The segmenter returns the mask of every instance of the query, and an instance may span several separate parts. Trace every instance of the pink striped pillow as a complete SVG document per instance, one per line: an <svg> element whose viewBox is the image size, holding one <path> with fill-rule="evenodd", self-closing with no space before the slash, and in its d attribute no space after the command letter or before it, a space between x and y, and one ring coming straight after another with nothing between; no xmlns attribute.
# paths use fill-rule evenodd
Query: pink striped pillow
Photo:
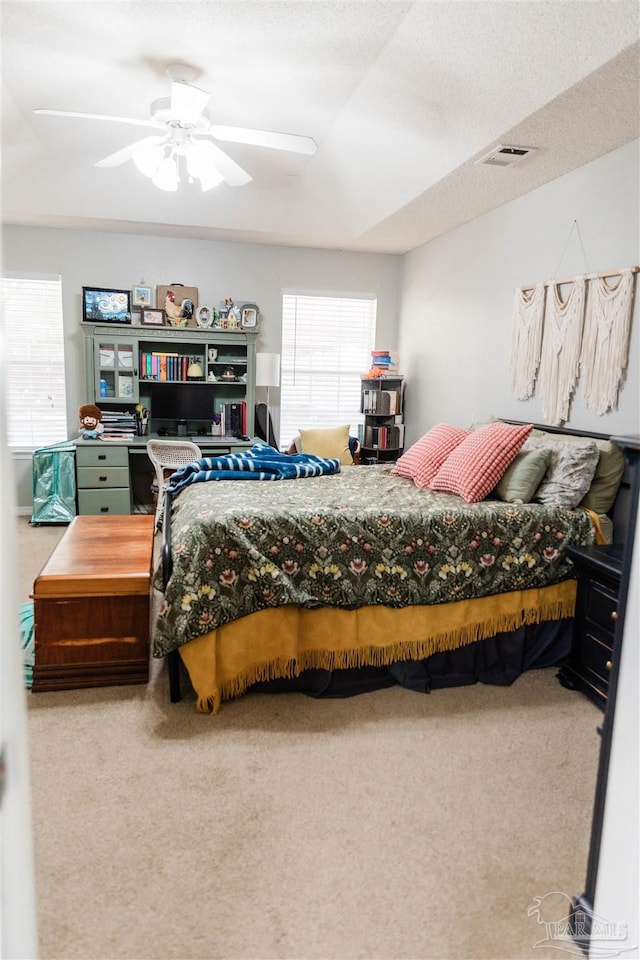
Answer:
<svg viewBox="0 0 640 960"><path fill-rule="evenodd" d="M406 478L413 479L416 486L420 488L427 487L449 455L464 439L470 435L470 431L463 428L443 423L439 423L430 430L396 461L392 473Z"/></svg>
<svg viewBox="0 0 640 960"><path fill-rule="evenodd" d="M430 489L458 494L468 502L475 502L483 499L498 483L515 457L533 428L532 424L517 426L494 421L474 431L458 445L444 462L429 484Z"/></svg>

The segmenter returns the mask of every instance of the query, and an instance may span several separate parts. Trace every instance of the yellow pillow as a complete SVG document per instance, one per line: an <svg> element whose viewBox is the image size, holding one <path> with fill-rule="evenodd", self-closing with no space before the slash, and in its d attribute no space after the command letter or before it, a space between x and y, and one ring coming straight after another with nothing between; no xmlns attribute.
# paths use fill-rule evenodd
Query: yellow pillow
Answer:
<svg viewBox="0 0 640 960"><path fill-rule="evenodd" d="M350 424L327 429L311 429L299 431L301 452L327 458L338 458L343 466L353 464L353 459L349 447L349 436Z"/></svg>

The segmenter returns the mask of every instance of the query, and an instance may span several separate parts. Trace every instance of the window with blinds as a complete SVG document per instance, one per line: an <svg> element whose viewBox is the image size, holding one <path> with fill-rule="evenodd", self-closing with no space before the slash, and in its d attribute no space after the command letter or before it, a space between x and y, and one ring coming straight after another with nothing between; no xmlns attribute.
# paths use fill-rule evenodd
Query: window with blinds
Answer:
<svg viewBox="0 0 640 960"><path fill-rule="evenodd" d="M364 421L360 409L360 394L361 376L369 370L371 363L371 351L374 347L377 300L372 299L284 294L283 299L281 378L280 445L285 448L301 429L331 427L350 423L352 434L357 435L357 426Z"/></svg>
<svg viewBox="0 0 640 960"><path fill-rule="evenodd" d="M6 276L1 279L3 336L5 347L5 386L7 442L10 447L36 448L67 440L65 373L61 277L48 277Z"/></svg>

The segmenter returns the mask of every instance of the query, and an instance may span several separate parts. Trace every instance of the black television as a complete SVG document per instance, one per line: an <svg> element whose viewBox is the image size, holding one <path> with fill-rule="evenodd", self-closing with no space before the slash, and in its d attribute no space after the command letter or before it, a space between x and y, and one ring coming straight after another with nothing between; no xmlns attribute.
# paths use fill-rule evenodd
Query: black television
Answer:
<svg viewBox="0 0 640 960"><path fill-rule="evenodd" d="M175 429L178 421L186 421L189 428L205 424L210 427L214 412L214 390L205 384L171 383L156 383L151 386L151 417L155 422L156 428L161 425L171 430Z"/></svg>

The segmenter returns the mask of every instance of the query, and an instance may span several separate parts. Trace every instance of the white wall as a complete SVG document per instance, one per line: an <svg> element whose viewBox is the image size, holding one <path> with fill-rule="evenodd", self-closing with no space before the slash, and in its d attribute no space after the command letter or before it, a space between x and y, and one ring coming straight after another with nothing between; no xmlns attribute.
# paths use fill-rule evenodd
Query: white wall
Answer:
<svg viewBox="0 0 640 960"><path fill-rule="evenodd" d="M401 258L397 256L217 242L201 240L187 240L31 227L6 226L3 231L3 269L9 272L56 273L62 274L67 390L67 417L70 437L78 434L77 408L94 398L86 397L82 328L81 292L83 285L129 289L143 281L155 290L156 285L180 282L199 289L199 302L217 304L227 296L258 303L262 313L258 350L281 353L281 298L284 290L332 294L376 295L378 302L377 346L395 349L400 292ZM31 505L31 459L16 460L19 506L25 510ZM279 389L272 388L270 395L271 412L277 426L279 411Z"/></svg>
<svg viewBox="0 0 640 960"><path fill-rule="evenodd" d="M491 416L543 422L539 392L527 403L512 398L509 385L509 358L515 288L536 282L585 273L585 260L576 230L562 256L575 219L585 248L589 273L640 264L639 185L639 144L637 140L407 254L404 259L403 292L398 346L407 380L407 442L413 442L432 425L443 420L464 426ZM617 411L598 417L584 407L578 386L567 425L612 434L637 433L640 429L639 360L640 349L639 298L636 294L629 364ZM513 171L488 167L487 176L509 176Z"/></svg>

